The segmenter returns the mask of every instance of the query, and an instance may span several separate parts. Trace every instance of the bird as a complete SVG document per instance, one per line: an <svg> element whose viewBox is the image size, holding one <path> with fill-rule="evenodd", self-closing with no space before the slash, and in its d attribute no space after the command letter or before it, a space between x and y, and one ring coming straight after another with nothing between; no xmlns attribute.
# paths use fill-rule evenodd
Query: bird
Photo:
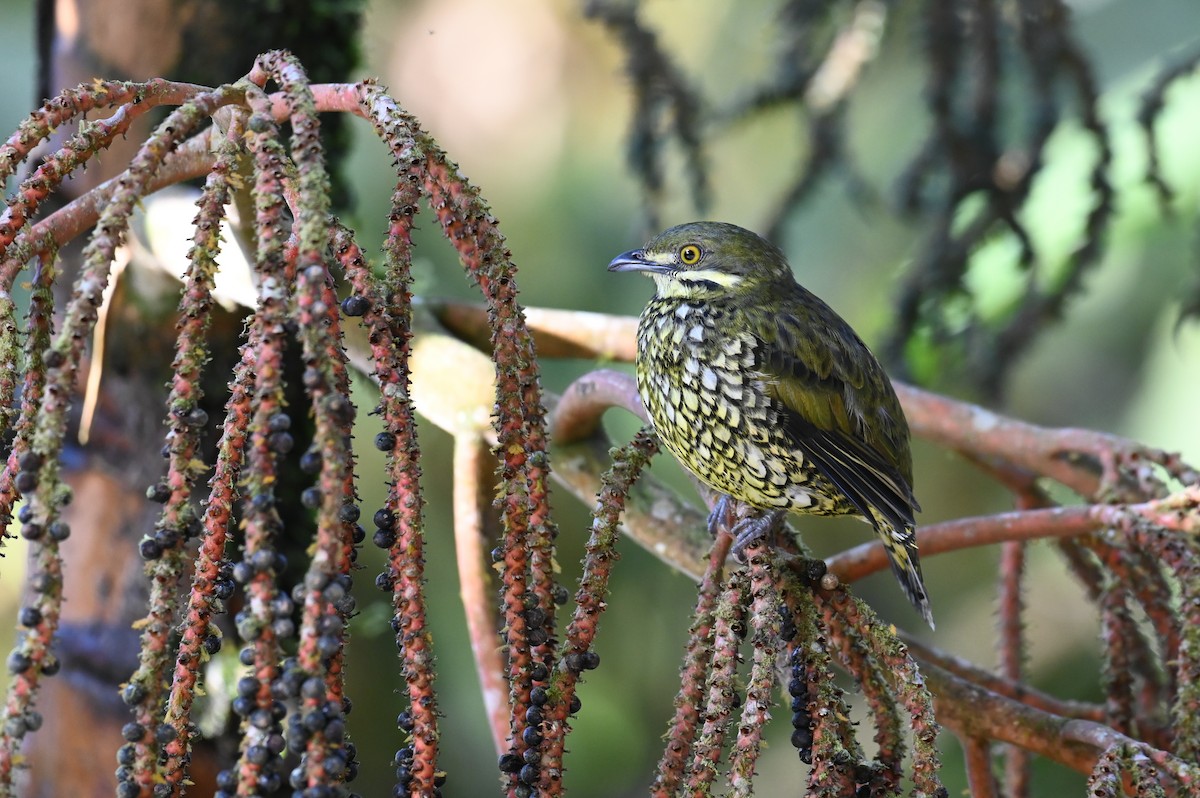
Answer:
<svg viewBox="0 0 1200 798"><path fill-rule="evenodd" d="M732 499L748 511L733 527L735 554L780 529L788 512L826 516L855 515L873 526L903 591L932 629L933 617L918 558L914 514L920 509L913 492L909 427L893 386L880 362L847 322L826 303L798 283L782 250L758 234L733 224L699 220L669 228L639 248L619 254L608 266L610 272L640 272L652 278L656 291L639 318L635 364L638 391L661 442L687 470L721 496L709 521L712 529Z"/></svg>

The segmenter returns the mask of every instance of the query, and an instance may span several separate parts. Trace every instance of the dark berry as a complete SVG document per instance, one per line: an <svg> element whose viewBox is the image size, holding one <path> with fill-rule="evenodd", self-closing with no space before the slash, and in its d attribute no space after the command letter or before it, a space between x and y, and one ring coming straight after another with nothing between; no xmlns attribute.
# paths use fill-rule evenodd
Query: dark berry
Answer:
<svg viewBox="0 0 1200 798"><path fill-rule="evenodd" d="M163 554L163 548L159 542L155 539L150 537L144 537L139 544L139 553L143 560L152 561L161 558Z"/></svg>
<svg viewBox="0 0 1200 798"><path fill-rule="evenodd" d="M275 564L275 552L268 549L259 549L252 552L247 561L251 568L259 572L266 572L272 569Z"/></svg>
<svg viewBox="0 0 1200 798"><path fill-rule="evenodd" d="M360 295L352 294L344 299L341 303L341 310L347 316L354 317L363 316L370 306L370 303L368 299Z"/></svg>
<svg viewBox="0 0 1200 798"><path fill-rule="evenodd" d="M32 665L32 660L27 654L21 651L13 651L9 656L7 662L8 669L11 673L16 674L25 673Z"/></svg>
<svg viewBox="0 0 1200 798"><path fill-rule="evenodd" d="M284 455L289 453L293 450L295 443L293 436L289 432L283 431L270 433L267 440L267 444L271 451L277 454Z"/></svg>
<svg viewBox="0 0 1200 798"><path fill-rule="evenodd" d="M224 769L219 772L216 777L216 786L221 790L232 793L237 789L237 777L235 772L231 769Z"/></svg>
<svg viewBox="0 0 1200 798"><path fill-rule="evenodd" d="M19 471L15 477L14 484L17 490L23 494L28 494L36 489L38 481L37 473L32 471Z"/></svg>
<svg viewBox="0 0 1200 798"><path fill-rule="evenodd" d="M146 699L147 693L144 687L140 684L136 682L131 682L125 686L122 692L122 700L128 706L136 706Z"/></svg>
<svg viewBox="0 0 1200 798"><path fill-rule="evenodd" d="M326 692L326 688L323 680L314 676L306 679L302 684L300 693L303 698L313 700L323 698Z"/></svg>
<svg viewBox="0 0 1200 798"><path fill-rule="evenodd" d="M132 765L136 758L136 746L127 743L119 748L117 754L117 760L119 765Z"/></svg>
<svg viewBox="0 0 1200 798"><path fill-rule="evenodd" d="M322 495L320 489L316 486L305 489L301 494L300 501L303 506L309 509L316 509L321 505Z"/></svg>
<svg viewBox="0 0 1200 798"><path fill-rule="evenodd" d="M308 474L314 474L320 472L322 465L322 456L319 451L310 449L303 454L300 459L299 464L301 471Z"/></svg>
<svg viewBox="0 0 1200 798"><path fill-rule="evenodd" d="M33 451L25 451L18 459L18 465L20 470L25 471L37 471L43 464L43 459L41 455Z"/></svg>
<svg viewBox="0 0 1200 798"><path fill-rule="evenodd" d="M255 570L248 562L240 561L234 565L232 572L232 577L235 582L242 584L246 584L253 578Z"/></svg>
<svg viewBox="0 0 1200 798"><path fill-rule="evenodd" d="M814 584L820 581L827 571L827 563L822 559L809 559L804 564L806 577L809 582Z"/></svg>

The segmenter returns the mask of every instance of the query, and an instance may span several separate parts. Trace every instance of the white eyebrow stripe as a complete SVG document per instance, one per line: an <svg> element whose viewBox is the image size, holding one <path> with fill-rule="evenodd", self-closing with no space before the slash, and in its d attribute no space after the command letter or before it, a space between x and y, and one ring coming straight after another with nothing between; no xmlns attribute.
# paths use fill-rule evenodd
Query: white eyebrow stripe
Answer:
<svg viewBox="0 0 1200 798"><path fill-rule="evenodd" d="M743 278L738 275L713 269L702 269L700 270L681 270L676 273L675 278L684 282L706 282L713 283L727 288L731 288L739 284Z"/></svg>

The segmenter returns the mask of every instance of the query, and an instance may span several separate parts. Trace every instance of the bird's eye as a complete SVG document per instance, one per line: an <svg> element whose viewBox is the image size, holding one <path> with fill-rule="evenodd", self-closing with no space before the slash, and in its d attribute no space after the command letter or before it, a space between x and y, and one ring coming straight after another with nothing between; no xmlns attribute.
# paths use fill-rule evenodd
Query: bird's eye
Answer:
<svg viewBox="0 0 1200 798"><path fill-rule="evenodd" d="M682 263L686 265L695 265L701 258L702 253L700 248L693 244L689 244L682 247L679 251L679 258Z"/></svg>

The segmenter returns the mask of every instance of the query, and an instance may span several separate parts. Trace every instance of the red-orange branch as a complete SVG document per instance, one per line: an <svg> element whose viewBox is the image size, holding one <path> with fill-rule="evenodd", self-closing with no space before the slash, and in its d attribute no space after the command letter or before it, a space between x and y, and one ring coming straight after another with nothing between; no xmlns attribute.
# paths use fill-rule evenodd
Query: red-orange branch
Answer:
<svg viewBox="0 0 1200 798"><path fill-rule="evenodd" d="M1193 486L1160 500L1128 505L1089 505L1018 511L989 516L952 520L918 529L918 541L923 556L1015 540L1072 537L1111 527L1124 525L1137 518L1144 519L1160 527L1177 531L1195 532L1200 523L1193 513L1200 504L1200 488ZM838 554L828 560L829 571L844 581L855 581L889 566L882 546L876 543L868 543Z"/></svg>

